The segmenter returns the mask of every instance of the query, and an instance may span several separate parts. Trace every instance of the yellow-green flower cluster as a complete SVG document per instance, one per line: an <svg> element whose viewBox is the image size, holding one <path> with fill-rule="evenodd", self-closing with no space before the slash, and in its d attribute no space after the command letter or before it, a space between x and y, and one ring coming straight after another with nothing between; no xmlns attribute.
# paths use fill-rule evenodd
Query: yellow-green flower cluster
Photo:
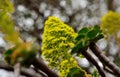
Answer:
<svg viewBox="0 0 120 77"><path fill-rule="evenodd" d="M113 35L115 38L118 44L120 45L120 39L118 35L118 33L120 30L120 13L118 13L110 11L110 12L107 13L107 14L103 16L101 22L102 20L102 25L101 26L103 30L105 33L106 34Z"/></svg>
<svg viewBox="0 0 120 77"><path fill-rule="evenodd" d="M10 13L14 11L13 4L11 0L0 0L0 12L6 12Z"/></svg>
<svg viewBox="0 0 120 77"><path fill-rule="evenodd" d="M120 14L115 12L109 11L111 12L109 12L101 18L101 24L102 22L101 26L104 32L105 30L105 33L110 34L116 34L119 30L120 32Z"/></svg>
<svg viewBox="0 0 120 77"><path fill-rule="evenodd" d="M70 59L62 61L59 65L58 69L59 71L60 77L67 77L67 75L70 71L71 68L78 67L79 68L77 64L77 61L73 58L71 57ZM81 68L80 67L80 69L81 69Z"/></svg>
<svg viewBox="0 0 120 77"><path fill-rule="evenodd" d="M51 16L53 17L49 17L49 18L45 23L44 32L43 36L42 49L44 51L51 49L57 50L58 51L64 51L68 50L75 45L73 44L75 43L73 43L76 36L76 34L72 28L62 22L58 18ZM62 50L61 49L62 47Z"/></svg>
<svg viewBox="0 0 120 77"><path fill-rule="evenodd" d="M74 67L78 67L76 60L74 59L70 53L67 52L74 46L74 42L75 38L77 35L72 28L65 24L59 19L53 16L52 16L50 17L49 17L47 21L45 23L43 38L42 45L42 49L43 53L42 54L49 63L49 66L53 69L58 69L58 71L60 75L60 77L66 77L68 72L69 72L70 68Z"/></svg>
<svg viewBox="0 0 120 77"><path fill-rule="evenodd" d="M0 31L2 31L5 35L5 37L4 37L6 40L15 44L19 43L20 40L18 39L19 37L19 33L15 31L14 24L14 23L11 17L11 13L15 12L14 11L14 8L13 4L11 0L0 0Z"/></svg>

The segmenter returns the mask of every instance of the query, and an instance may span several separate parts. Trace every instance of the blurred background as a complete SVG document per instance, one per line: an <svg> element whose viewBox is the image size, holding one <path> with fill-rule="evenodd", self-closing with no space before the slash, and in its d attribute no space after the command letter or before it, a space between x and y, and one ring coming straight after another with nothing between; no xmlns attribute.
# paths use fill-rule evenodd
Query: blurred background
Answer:
<svg viewBox="0 0 120 77"><path fill-rule="evenodd" d="M44 23L46 19L50 16L55 16L59 18L64 22L72 27L75 31L76 32L82 28L82 27L89 26L100 25L101 21L101 17L111 10L112 11L120 12L120 0L12 0L13 4L14 2L15 11L13 14L13 18L15 22L15 29L19 31L20 31L20 37L26 41L36 41L36 46L38 46L38 49L41 55L41 48L42 36L44 28ZM107 40L105 39L101 39L97 44L102 51L103 49L103 53L110 58L110 60L115 62L119 67L120 65L120 48L113 37L111 37ZM90 73L95 67L91 64L84 58L80 58L76 57L76 58L78 61L80 66ZM4 49L6 49L11 45L9 45L4 41L2 33L0 33L0 47ZM0 77L13 77L13 74L8 72L4 70L0 70ZM108 77L115 77L110 74L106 72L107 76ZM99 66L100 64L102 68L103 67L101 63L98 60ZM97 56L96 58L93 54L93 56L97 61ZM1 58L0 59L2 59L2 55L0 55ZM92 55L92 52L91 53Z"/></svg>

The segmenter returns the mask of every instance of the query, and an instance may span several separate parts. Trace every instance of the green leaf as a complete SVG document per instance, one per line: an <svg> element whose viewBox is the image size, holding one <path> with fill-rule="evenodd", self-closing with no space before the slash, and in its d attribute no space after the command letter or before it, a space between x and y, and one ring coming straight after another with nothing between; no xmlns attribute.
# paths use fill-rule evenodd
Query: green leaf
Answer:
<svg viewBox="0 0 120 77"><path fill-rule="evenodd" d="M14 49L15 48L12 48L6 51L5 52L4 54L7 55L9 55L13 53Z"/></svg>
<svg viewBox="0 0 120 77"><path fill-rule="evenodd" d="M97 36L98 32L97 30L91 30L93 31L89 31L87 34L87 37L91 39L95 38Z"/></svg>
<svg viewBox="0 0 120 77"><path fill-rule="evenodd" d="M102 33L102 31L99 26L94 26L92 30L88 32L87 37L88 37L90 42L96 42L100 39L104 37Z"/></svg>
<svg viewBox="0 0 120 77"><path fill-rule="evenodd" d="M82 49L86 49L86 48L89 44L90 43L86 40L83 40L82 43L82 47L81 45Z"/></svg>
<svg viewBox="0 0 120 77"><path fill-rule="evenodd" d="M78 42L79 43L75 45L71 52L73 55L73 53L77 53L77 56L80 52L81 51L86 50L88 47L89 43L90 42L85 40L81 40Z"/></svg>
<svg viewBox="0 0 120 77"><path fill-rule="evenodd" d="M78 50L82 48L81 45L82 47L82 43L78 44L76 44L72 50L71 53L73 54L74 53L78 53L80 51Z"/></svg>
<svg viewBox="0 0 120 77"><path fill-rule="evenodd" d="M67 77L85 77L85 72L79 68L71 68L69 73L68 73Z"/></svg>
<svg viewBox="0 0 120 77"><path fill-rule="evenodd" d="M98 36L93 39L89 40L92 42L96 42L100 39L104 37L103 34L99 34Z"/></svg>
<svg viewBox="0 0 120 77"><path fill-rule="evenodd" d="M87 27L85 27L81 29L78 33L79 34L83 33L87 33L90 29Z"/></svg>
<svg viewBox="0 0 120 77"><path fill-rule="evenodd" d="M93 29L100 30L100 26L96 25L93 27Z"/></svg>
<svg viewBox="0 0 120 77"><path fill-rule="evenodd" d="M29 66L31 62L32 62L36 55L36 49L33 45L33 44L29 42L24 42L26 43L23 43L10 49L6 51L5 51L4 55L5 61L11 65L13 65L17 63L18 62L22 63L20 64L24 66Z"/></svg>
<svg viewBox="0 0 120 77"><path fill-rule="evenodd" d="M10 57L12 53L13 53L15 48L12 48L10 49L6 51L5 50L4 57L6 62L10 64L11 62L11 57Z"/></svg>
<svg viewBox="0 0 120 77"><path fill-rule="evenodd" d="M85 38L85 34L80 34L74 39L77 41L81 40L81 39Z"/></svg>
<svg viewBox="0 0 120 77"><path fill-rule="evenodd" d="M102 31L99 26L95 25L95 26L86 27L81 29L78 33L78 35L75 39L75 45L71 52L73 55L73 53L77 53L77 56L80 52L81 51L85 51L88 47L91 42L96 42L100 39L104 37L102 33Z"/></svg>
<svg viewBox="0 0 120 77"><path fill-rule="evenodd" d="M100 77L98 72L95 70L94 71L92 74L92 77Z"/></svg>

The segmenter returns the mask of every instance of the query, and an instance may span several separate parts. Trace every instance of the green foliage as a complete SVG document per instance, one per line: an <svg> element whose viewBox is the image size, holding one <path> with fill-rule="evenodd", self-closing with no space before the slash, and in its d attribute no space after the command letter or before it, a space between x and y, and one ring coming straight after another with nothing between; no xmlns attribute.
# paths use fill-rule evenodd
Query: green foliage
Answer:
<svg viewBox="0 0 120 77"><path fill-rule="evenodd" d="M106 35L113 35L116 39L119 44L120 44L120 39L117 35L120 30L120 14L115 12L109 11L111 12L109 12L101 18L101 26L103 30Z"/></svg>
<svg viewBox="0 0 120 77"><path fill-rule="evenodd" d="M42 49L43 51L42 55L44 56L45 60L49 62L49 66L54 70L54 69L58 69L58 74L59 72L60 77L66 77L69 72L70 69L74 67L81 69L78 66L76 61L68 51L74 46L75 38L77 35L72 28L65 24L59 19L53 16L50 17L49 17L47 21L45 23L43 38L42 45Z"/></svg>
<svg viewBox="0 0 120 77"><path fill-rule="evenodd" d="M99 72L98 74L97 70L94 70L93 74L92 72L92 77L100 77Z"/></svg>
<svg viewBox="0 0 120 77"><path fill-rule="evenodd" d="M14 24L11 18L11 12L12 14L14 10L12 2L9 0L0 0L0 29L5 35L6 40L11 41L11 42L16 44L17 43L19 42L18 35L19 35L18 32L16 32L14 28Z"/></svg>
<svg viewBox="0 0 120 77"><path fill-rule="evenodd" d="M71 68L69 74L68 73L67 77L86 77L85 74L85 73L82 69L76 68Z"/></svg>
<svg viewBox="0 0 120 77"><path fill-rule="evenodd" d="M74 48L73 48L71 53L73 53L71 54L75 53L79 54L81 52L79 51L83 51L86 50L91 42L96 42L100 39L103 38L102 30L101 30L99 26L93 26L91 27L85 27L81 29L78 33L78 35L75 39L76 42Z"/></svg>
<svg viewBox="0 0 120 77"><path fill-rule="evenodd" d="M25 66L29 66L30 65L30 61L31 63L35 57L36 53L35 47L33 47L33 45L29 42L27 43L23 43L20 45L7 50L4 54L4 57L7 63L10 63L8 64L13 65L17 63L18 62Z"/></svg>
<svg viewBox="0 0 120 77"><path fill-rule="evenodd" d="M13 19L12 21L11 13L15 12L14 11L13 5L11 1L9 0L0 0L0 31L2 31L5 36L4 38L9 42L12 42L15 46L13 48L9 49L4 53L4 57L7 63L10 63L8 64L13 65L17 63L18 62L19 62L23 65L28 66L30 62L34 59L35 55L36 54L35 49L32 45L31 43L23 43L22 40L19 39L19 34L16 30L15 32L14 26Z"/></svg>
<svg viewBox="0 0 120 77"><path fill-rule="evenodd" d="M12 13L14 10L12 2L9 0L0 0L0 12L7 12Z"/></svg>

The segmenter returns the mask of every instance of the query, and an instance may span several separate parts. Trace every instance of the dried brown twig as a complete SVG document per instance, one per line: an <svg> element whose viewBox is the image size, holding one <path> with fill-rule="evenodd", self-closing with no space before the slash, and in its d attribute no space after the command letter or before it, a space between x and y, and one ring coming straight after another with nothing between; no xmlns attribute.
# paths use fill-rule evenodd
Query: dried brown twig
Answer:
<svg viewBox="0 0 120 77"><path fill-rule="evenodd" d="M106 77L103 69L98 65L97 61L93 58L89 52L85 51L81 51L81 52L89 62L90 62L94 65L95 65L97 69L102 77Z"/></svg>
<svg viewBox="0 0 120 77"><path fill-rule="evenodd" d="M44 62L45 61L40 60L42 59L35 58L35 59L32 64L35 65L33 66L39 69L48 75L48 77L59 77L57 74L50 69L49 68Z"/></svg>
<svg viewBox="0 0 120 77"><path fill-rule="evenodd" d="M119 77L120 75L120 68L112 62L110 61L109 60L106 56L102 54L100 50L95 43L91 43L90 46L90 48L94 54L98 57L101 62L111 70L112 70L115 75Z"/></svg>
<svg viewBox="0 0 120 77"><path fill-rule="evenodd" d="M44 77L46 76L42 76L40 73L39 75L32 69L28 68L24 68L22 67L20 71L20 74L28 77ZM0 69L3 69L9 71L14 71L13 67L11 66L10 66L4 62L2 61L0 61Z"/></svg>

